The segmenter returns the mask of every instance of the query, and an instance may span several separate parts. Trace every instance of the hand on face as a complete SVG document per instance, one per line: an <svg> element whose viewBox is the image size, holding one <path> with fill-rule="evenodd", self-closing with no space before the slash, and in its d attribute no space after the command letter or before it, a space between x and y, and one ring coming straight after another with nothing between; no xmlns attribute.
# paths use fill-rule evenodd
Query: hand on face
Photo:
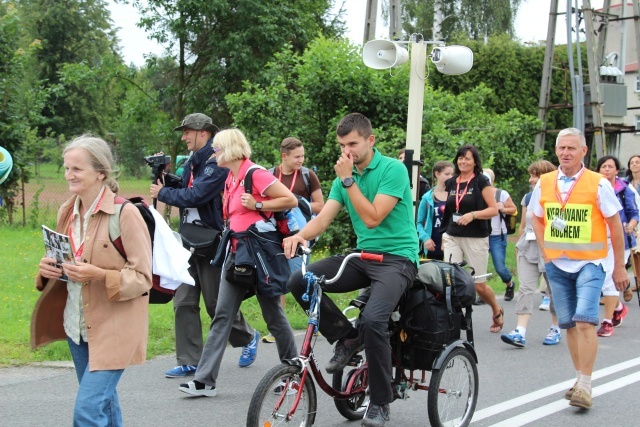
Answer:
<svg viewBox="0 0 640 427"><path fill-rule="evenodd" d="M353 160L351 154L342 153L341 157L339 158L334 167L337 176L341 179L352 176L353 174Z"/></svg>

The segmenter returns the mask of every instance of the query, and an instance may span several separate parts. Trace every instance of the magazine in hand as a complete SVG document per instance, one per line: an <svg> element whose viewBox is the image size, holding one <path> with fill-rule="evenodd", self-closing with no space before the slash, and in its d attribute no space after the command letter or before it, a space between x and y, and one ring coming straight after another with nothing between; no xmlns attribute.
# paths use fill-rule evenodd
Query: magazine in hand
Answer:
<svg viewBox="0 0 640 427"><path fill-rule="evenodd" d="M43 238L47 256L47 257L56 259L56 268L62 268L61 264L65 262L75 264L75 260L71 246L69 236L58 233L43 225L42 224ZM59 280L69 281L69 278L63 273Z"/></svg>

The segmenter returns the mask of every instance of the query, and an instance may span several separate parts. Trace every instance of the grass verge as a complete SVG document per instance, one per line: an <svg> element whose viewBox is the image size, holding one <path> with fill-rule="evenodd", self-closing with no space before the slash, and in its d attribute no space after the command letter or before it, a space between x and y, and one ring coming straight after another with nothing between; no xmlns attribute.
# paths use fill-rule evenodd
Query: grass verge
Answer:
<svg viewBox="0 0 640 427"><path fill-rule="evenodd" d="M40 230L26 227L0 227L0 251L3 261L0 265L0 294L2 295L0 307L0 322L3 326L3 332L0 336L0 364L20 364L48 360L71 360L66 342L57 342L34 351L30 351L30 320L32 311L39 294L33 285L38 263L43 255L42 235ZM148 350L148 358L173 353L175 349L173 307L170 303L163 305L151 305ZM255 297L243 302L241 309L248 322L264 335L268 331ZM306 328L307 318L291 295L287 295L286 314L294 329L299 330ZM490 263L489 270L495 273L488 283L499 295L504 294L504 286ZM339 307L345 307L357 292L330 296ZM507 265L513 273L515 269L514 245L510 242L507 253ZM206 334L210 320L204 308L201 314L204 336ZM326 257L327 253L315 252L314 258Z"/></svg>

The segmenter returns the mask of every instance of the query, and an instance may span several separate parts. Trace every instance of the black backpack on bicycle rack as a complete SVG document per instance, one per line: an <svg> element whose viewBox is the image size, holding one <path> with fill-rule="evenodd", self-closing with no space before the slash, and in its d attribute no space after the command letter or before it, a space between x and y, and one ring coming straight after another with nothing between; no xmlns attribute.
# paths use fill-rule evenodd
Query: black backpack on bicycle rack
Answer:
<svg viewBox="0 0 640 427"><path fill-rule="evenodd" d="M433 280L434 275L419 274L411 288L400 304L400 319L392 335L391 340L397 358L402 367L409 370L432 370L436 359L448 345L461 338L461 330L465 330L467 341L472 342L471 315L473 298L468 298L470 291L466 288L472 288L475 297L475 286L472 274L457 264L453 264L429 261L429 267L421 266L422 270L442 271L442 280ZM430 283L424 283L425 277L430 277ZM455 278L451 275L455 271Z"/></svg>

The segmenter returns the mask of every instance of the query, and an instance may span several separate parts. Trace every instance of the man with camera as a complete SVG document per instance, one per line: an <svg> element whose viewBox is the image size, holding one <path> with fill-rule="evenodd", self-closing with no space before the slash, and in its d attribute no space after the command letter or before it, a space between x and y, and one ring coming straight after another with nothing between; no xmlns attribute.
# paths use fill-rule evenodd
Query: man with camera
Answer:
<svg viewBox="0 0 640 427"><path fill-rule="evenodd" d="M195 281L195 286L182 284L176 291L174 301L177 366L165 372L165 376L169 378L185 377L195 373L203 348L199 301L202 294L208 314L213 319L215 312L220 282L221 270L210 264L217 244L217 237L212 237L211 246L205 241L193 243L194 239L206 240L224 227L222 215L222 194L228 170L217 165L212 146L213 136L218 129L212 122L211 118L200 113L186 115L180 126L173 131L182 131L182 138L192 155L185 163L181 183L165 182L166 186L158 179L150 188L151 196L166 204L178 207L180 212L180 233L191 245L192 254L189 271ZM244 347L238 366L246 367L252 364L256 357L258 334L245 320L240 311L237 311L229 341L233 347ZM195 246L213 250L193 250Z"/></svg>

